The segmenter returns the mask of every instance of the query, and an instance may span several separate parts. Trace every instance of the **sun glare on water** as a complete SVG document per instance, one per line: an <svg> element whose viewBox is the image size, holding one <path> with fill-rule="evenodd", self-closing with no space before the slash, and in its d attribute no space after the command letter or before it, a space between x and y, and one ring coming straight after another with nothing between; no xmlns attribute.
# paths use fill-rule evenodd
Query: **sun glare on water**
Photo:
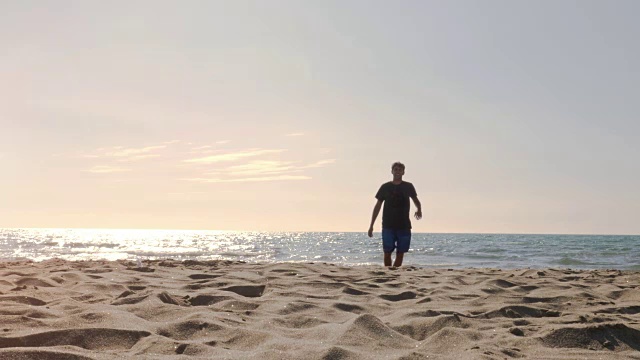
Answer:
<svg viewBox="0 0 640 360"><path fill-rule="evenodd" d="M6 246L12 250L12 254L3 254L15 258L29 258L38 261L54 258L60 258L70 260L83 260L100 259L113 260L128 259L132 260L140 258L149 259L169 258L180 259L198 258L203 259L214 259L229 251L242 251L243 247L233 240L239 236L246 236L246 233L240 233L232 231L203 231L181 230L127 229L16 229L6 235Z"/></svg>

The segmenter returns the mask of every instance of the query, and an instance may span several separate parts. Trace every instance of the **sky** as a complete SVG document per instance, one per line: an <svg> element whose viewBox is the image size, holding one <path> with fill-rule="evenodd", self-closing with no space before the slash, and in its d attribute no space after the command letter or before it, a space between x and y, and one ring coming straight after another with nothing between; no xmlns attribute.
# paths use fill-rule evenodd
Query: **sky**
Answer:
<svg viewBox="0 0 640 360"><path fill-rule="evenodd" d="M377 0L301 1L4 1L0 4L0 227L190 229L271 231L367 231L378 187L391 179L391 163L401 161L407 165L404 180L413 183L423 206L423 220L413 222L413 232L640 234L640 104L640 26L638 1L381 1ZM374 226L379 232L381 215Z"/></svg>

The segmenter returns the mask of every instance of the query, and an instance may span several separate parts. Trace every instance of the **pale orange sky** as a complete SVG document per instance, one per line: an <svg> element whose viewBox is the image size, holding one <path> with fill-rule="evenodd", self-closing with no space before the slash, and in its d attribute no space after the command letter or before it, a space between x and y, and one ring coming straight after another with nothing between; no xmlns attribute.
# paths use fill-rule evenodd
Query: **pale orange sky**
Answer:
<svg viewBox="0 0 640 360"><path fill-rule="evenodd" d="M424 220L414 222L415 232L582 233L638 234L640 156L637 88L639 81L638 2L580 2L580 8L559 2L473 2L299 1L121 2L45 1L34 3L13 1L0 3L0 38L4 49L0 58L0 227L53 227L302 231L367 231L378 186L391 179L390 163L400 160L407 165L405 180L414 183L424 207Z"/></svg>

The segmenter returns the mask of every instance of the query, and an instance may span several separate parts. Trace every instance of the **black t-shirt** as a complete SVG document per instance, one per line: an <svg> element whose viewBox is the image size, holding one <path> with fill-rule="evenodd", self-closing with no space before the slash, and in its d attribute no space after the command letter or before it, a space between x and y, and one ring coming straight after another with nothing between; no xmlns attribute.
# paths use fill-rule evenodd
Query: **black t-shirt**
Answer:
<svg viewBox="0 0 640 360"><path fill-rule="evenodd" d="M409 215L410 211L410 198L417 196L415 188L411 183L404 181L397 185L392 182L388 182L382 185L375 196L379 200L384 201L384 205L382 223L382 228L401 229L411 229L411 224Z"/></svg>

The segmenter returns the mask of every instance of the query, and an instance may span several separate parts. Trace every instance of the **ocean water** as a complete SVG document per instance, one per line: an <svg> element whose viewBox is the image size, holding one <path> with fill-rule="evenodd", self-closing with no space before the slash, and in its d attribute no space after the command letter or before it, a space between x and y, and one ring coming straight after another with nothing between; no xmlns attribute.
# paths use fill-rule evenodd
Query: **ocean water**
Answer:
<svg viewBox="0 0 640 360"><path fill-rule="evenodd" d="M383 263L380 233L375 233L371 239L365 233L341 232L257 232L156 230L64 229L0 229L0 261L23 259L38 261L54 258L73 260L106 259L110 260L123 259L136 260L141 259L212 260L216 259L239 260L250 262L326 262L347 265L366 265ZM413 233L410 253L406 254L404 264L422 267L461 268L473 268L486 267L507 269L522 268L556 268L640 270L640 236L594 235L479 234Z"/></svg>

